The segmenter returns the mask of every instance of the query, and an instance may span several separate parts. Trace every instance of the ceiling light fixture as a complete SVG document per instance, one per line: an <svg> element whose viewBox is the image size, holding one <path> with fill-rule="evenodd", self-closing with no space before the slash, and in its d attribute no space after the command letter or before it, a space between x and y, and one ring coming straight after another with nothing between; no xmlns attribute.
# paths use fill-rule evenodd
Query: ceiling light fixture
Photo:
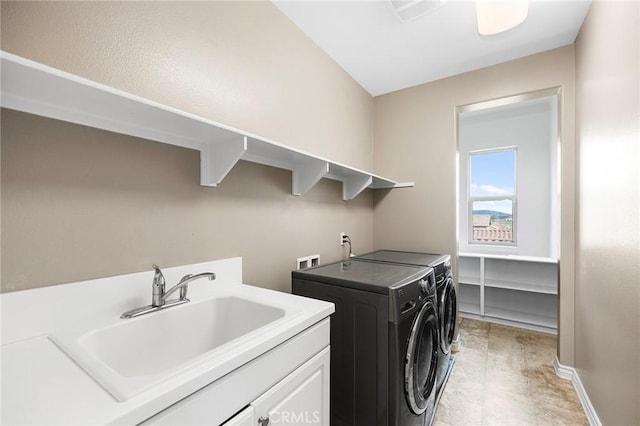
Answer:
<svg viewBox="0 0 640 426"><path fill-rule="evenodd" d="M476 12L477 16L478 30L481 35L491 35L500 33L511 29L523 23L527 17L529 4L528 0L476 0Z"/></svg>
<svg viewBox="0 0 640 426"><path fill-rule="evenodd" d="M403 22L407 22L426 14L434 11L444 5L449 0L391 0L390 2L399 19Z"/></svg>

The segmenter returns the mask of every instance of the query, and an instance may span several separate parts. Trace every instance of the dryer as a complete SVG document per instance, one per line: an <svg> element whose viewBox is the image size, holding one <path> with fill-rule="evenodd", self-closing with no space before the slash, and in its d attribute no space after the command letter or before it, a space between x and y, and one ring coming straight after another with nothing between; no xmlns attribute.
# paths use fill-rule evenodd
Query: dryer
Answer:
<svg viewBox="0 0 640 426"><path fill-rule="evenodd" d="M457 314L457 302L455 286L453 280L450 255L388 250L379 250L364 255L356 256L356 259L381 262L412 265L427 266L434 268L437 286L438 316L440 341L439 345L440 349L438 373L438 393L441 393L455 361L451 353L451 348L454 337Z"/></svg>
<svg viewBox="0 0 640 426"><path fill-rule="evenodd" d="M354 259L292 272L292 293L333 302L336 309L330 320L331 334L330 403L331 425L425 426L432 423L437 388L439 345L435 275L432 267L413 265L401 265L364 261Z"/></svg>

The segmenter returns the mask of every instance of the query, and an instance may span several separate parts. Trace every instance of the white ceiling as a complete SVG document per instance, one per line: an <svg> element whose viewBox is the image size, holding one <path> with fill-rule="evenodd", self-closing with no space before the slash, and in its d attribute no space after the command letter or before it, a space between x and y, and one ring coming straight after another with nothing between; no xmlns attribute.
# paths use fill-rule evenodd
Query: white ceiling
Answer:
<svg viewBox="0 0 640 426"><path fill-rule="evenodd" d="M477 29L474 1L450 0L438 9L408 22L401 22L388 0L354 1L273 0L277 7L373 96L379 95L537 53L573 43L590 5L590 0L531 0L528 17L523 24L507 32L491 36L479 36Z"/></svg>

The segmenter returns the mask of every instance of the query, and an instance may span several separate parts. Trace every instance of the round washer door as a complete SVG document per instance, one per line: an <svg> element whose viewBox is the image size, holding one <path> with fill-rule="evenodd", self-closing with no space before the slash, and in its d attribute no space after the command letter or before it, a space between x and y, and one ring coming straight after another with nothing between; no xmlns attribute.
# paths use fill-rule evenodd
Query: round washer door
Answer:
<svg viewBox="0 0 640 426"><path fill-rule="evenodd" d="M444 354L449 354L454 337L456 317L457 315L457 301L455 288L452 277L448 277L439 300L440 336L440 341L441 349Z"/></svg>
<svg viewBox="0 0 640 426"><path fill-rule="evenodd" d="M414 321L410 333L405 361L405 392L410 409L416 414L421 414L427 409L430 398L435 391L437 372L438 348L438 337L437 314L436 309L432 302L428 301L422 307Z"/></svg>

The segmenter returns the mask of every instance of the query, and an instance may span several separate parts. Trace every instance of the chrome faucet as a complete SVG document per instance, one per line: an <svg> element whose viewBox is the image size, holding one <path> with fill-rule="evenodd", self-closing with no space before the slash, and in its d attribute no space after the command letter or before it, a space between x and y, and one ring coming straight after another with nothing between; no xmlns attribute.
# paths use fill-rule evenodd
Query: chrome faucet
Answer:
<svg viewBox="0 0 640 426"><path fill-rule="evenodd" d="M133 318L145 314L189 302L187 295L188 284L200 278L207 278L213 281L216 277L215 273L207 272L194 275L190 274L186 275L172 288L165 292L166 281L162 272L156 264L152 265L154 272L154 276L152 286L152 304L146 306L128 311L122 314L121 318L126 319ZM179 298L170 300L167 300L168 296L180 289Z"/></svg>
<svg viewBox="0 0 640 426"><path fill-rule="evenodd" d="M210 280L214 280L216 277L215 273L206 272L195 275L190 274L186 275L173 287L161 296L162 305L163 304L167 303L166 300L168 296L174 292L179 289L180 290L179 299L177 300L184 300L189 301L186 297L187 293L188 285L191 282L201 278L207 278Z"/></svg>

